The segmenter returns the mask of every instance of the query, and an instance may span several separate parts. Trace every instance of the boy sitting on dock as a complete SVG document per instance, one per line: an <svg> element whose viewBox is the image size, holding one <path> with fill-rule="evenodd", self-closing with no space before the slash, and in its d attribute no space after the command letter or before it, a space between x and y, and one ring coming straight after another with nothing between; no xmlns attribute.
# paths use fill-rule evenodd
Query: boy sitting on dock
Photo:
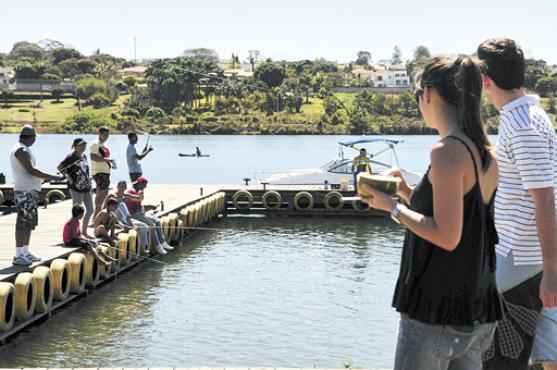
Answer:
<svg viewBox="0 0 557 370"><path fill-rule="evenodd" d="M67 247L83 248L91 252L96 259L109 268L111 262L108 261L113 259L102 252L98 247L96 241L86 238L81 232L80 220L84 217L85 210L82 205L74 205L72 208L72 218L64 225L63 232L63 237L64 245Z"/></svg>
<svg viewBox="0 0 557 370"><path fill-rule="evenodd" d="M105 206L98 214L95 218L94 222L94 226L95 230L94 233L95 237L104 242L110 243L114 248L117 239L115 238L116 228L125 230L129 229L120 224L117 218L114 213L118 205L118 201L111 197L106 199Z"/></svg>

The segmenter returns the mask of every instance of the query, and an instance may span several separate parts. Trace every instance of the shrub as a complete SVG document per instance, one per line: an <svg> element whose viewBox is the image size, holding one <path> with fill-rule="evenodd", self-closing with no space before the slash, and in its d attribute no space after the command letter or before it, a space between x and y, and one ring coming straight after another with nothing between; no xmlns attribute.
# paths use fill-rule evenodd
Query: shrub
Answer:
<svg viewBox="0 0 557 370"><path fill-rule="evenodd" d="M122 115L125 116L139 118L141 115L139 111L135 109L131 108L127 108L122 111Z"/></svg>
<svg viewBox="0 0 557 370"><path fill-rule="evenodd" d="M149 108L145 114L145 116L151 119L153 119L155 120L164 118L166 115L164 111L161 108L153 106L154 107Z"/></svg>
<svg viewBox="0 0 557 370"><path fill-rule="evenodd" d="M85 78L77 81L76 88L77 96L82 99L89 99L94 95L98 93L107 94L108 88L106 82L102 80L94 78Z"/></svg>
<svg viewBox="0 0 557 370"><path fill-rule="evenodd" d="M98 109L110 106L111 104L111 99L104 94L102 93L96 93L87 100L87 105L90 105L94 107L92 108Z"/></svg>

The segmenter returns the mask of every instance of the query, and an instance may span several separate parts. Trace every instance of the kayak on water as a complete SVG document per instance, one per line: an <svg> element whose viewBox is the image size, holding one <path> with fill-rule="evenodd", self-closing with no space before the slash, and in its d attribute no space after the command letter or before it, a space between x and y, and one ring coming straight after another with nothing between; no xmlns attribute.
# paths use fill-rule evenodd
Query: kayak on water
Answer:
<svg viewBox="0 0 557 370"><path fill-rule="evenodd" d="M198 157L196 158L203 157L210 157L210 155L204 154L200 155L193 153L191 154L179 153L177 154L181 157Z"/></svg>

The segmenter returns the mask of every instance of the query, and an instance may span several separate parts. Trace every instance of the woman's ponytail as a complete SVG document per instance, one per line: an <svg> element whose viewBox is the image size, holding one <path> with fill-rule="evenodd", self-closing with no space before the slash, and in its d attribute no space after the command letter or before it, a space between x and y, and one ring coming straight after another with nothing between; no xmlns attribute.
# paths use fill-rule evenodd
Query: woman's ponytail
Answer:
<svg viewBox="0 0 557 370"><path fill-rule="evenodd" d="M459 124L464 134L472 140L476 145L479 151L483 171L488 170L492 158L489 152L490 145L481 117L481 106L482 80L480 68L470 57L464 58L458 58L455 62L458 66L458 72L456 76L456 85L459 93L457 109Z"/></svg>

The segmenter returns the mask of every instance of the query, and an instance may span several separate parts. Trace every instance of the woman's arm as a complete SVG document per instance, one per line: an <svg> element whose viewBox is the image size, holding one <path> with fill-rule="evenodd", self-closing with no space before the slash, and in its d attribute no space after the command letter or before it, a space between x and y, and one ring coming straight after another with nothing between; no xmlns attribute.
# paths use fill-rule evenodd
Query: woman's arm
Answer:
<svg viewBox="0 0 557 370"><path fill-rule="evenodd" d="M433 149L431 155L431 180L433 191L434 217L429 217L404 207L398 217L401 223L408 227L415 234L447 251L453 251L461 240L463 217L463 182L466 165L466 159L470 160L467 152L456 143L439 143ZM397 204L388 194L371 189L372 199L365 199L372 207L391 212Z"/></svg>

